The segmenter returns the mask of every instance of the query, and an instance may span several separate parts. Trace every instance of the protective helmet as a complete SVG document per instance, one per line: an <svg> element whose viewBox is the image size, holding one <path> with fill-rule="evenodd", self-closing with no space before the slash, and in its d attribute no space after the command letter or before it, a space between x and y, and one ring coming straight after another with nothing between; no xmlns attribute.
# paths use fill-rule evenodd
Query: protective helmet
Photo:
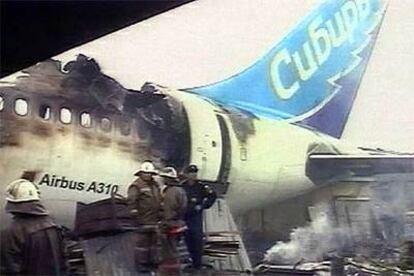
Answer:
<svg viewBox="0 0 414 276"><path fill-rule="evenodd" d="M33 183L28 180L24 179L19 179L10 183L6 188L6 200L10 202L16 202L14 203L31 201L40 200L38 187Z"/></svg>
<svg viewBox="0 0 414 276"><path fill-rule="evenodd" d="M147 173L154 174L154 175L158 174L157 169L156 171L155 167L151 161L146 161L142 163L140 168L135 174L135 176L137 176L141 173Z"/></svg>
<svg viewBox="0 0 414 276"><path fill-rule="evenodd" d="M176 170L172 167L165 167L164 170L163 168L159 174L159 176L164 177L175 179L178 177Z"/></svg>
<svg viewBox="0 0 414 276"><path fill-rule="evenodd" d="M190 165L185 169L185 173L194 173L198 172L198 167L196 165L192 164Z"/></svg>

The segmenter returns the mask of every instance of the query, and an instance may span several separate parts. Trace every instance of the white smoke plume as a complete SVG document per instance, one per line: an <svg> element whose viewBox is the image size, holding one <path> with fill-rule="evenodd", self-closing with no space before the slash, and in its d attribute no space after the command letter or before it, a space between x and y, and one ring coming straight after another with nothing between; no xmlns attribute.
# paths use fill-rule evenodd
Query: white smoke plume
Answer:
<svg viewBox="0 0 414 276"><path fill-rule="evenodd" d="M291 233L289 242L279 241L266 252L264 260L273 263L286 263L293 264L301 260L312 261L319 261L330 255L359 254L376 259L392 259L397 257L393 252L406 240L414 240L414 216L409 216L414 210L414 179L412 174L395 174L379 178L378 182L369 186L368 191L369 200L344 202L335 204L335 213L329 208L330 204L323 204L316 206L316 210L321 210L313 221L307 226L294 229Z"/></svg>
<svg viewBox="0 0 414 276"><path fill-rule="evenodd" d="M316 219L312 221L310 225L301 228L297 228L292 231L289 242L278 242L273 247L269 249L265 255L265 261L273 263L295 263L305 258L308 261L316 261L321 260L326 253L333 251L344 246L347 240L347 235L345 229L334 227L325 213L321 213Z"/></svg>

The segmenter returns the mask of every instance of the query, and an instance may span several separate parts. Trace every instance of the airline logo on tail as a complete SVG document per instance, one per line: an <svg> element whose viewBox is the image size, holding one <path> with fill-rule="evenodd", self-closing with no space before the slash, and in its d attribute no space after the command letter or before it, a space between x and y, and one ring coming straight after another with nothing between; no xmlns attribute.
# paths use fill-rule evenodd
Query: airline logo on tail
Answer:
<svg viewBox="0 0 414 276"><path fill-rule="evenodd" d="M374 43L385 9L385 2L381 0L331 0L325 2L308 16L267 54L246 70L223 81L205 86L194 88L190 90L213 99L223 104L240 108L261 116L271 117L277 119L286 119L297 122L301 121L333 136L340 136L343 127L350 110ZM334 103L337 115L332 113L321 115L327 106ZM319 124L328 124L328 128ZM332 121L326 122L328 116Z"/></svg>

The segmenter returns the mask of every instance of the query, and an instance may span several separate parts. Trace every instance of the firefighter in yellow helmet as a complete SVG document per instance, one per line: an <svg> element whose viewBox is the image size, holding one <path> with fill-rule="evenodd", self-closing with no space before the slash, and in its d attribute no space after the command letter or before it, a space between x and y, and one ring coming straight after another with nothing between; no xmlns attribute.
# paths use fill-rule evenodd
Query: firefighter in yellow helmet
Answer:
<svg viewBox="0 0 414 276"><path fill-rule="evenodd" d="M6 211L12 215L12 220L11 224L5 231L1 233L1 248L0 275L64 275L65 270L64 266L62 237L60 229L49 216L47 211L40 201L40 195L37 186L33 183L25 179L18 179L9 184L6 189Z"/></svg>
<svg viewBox="0 0 414 276"><path fill-rule="evenodd" d="M159 226L162 216L162 209L161 205L162 199L158 183L154 180L153 176L157 175L158 173L154 165L151 161L144 161L140 168L134 175L139 177L129 186L128 191L127 199L130 212L135 221L137 228L136 254L135 255L137 265L140 272L148 272L156 270L160 261Z"/></svg>

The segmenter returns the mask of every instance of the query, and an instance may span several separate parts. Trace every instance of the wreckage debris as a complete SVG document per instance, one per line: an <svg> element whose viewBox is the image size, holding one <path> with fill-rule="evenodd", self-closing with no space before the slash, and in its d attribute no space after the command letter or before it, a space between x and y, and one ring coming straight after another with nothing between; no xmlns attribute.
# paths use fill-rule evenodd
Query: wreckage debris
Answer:
<svg viewBox="0 0 414 276"><path fill-rule="evenodd" d="M375 275L386 275L395 276L414 275L414 270L403 270L394 265L388 265L382 264L374 260L368 259L361 260L357 258L335 258L330 261L316 262L300 263L296 265L288 265L264 263L255 266L251 273L255 275L305 275L326 276L330 275L334 276L339 275L362 275L366 276ZM343 264L339 268L342 272L338 273L338 265L338 264ZM338 259L342 261L338 262Z"/></svg>
<svg viewBox="0 0 414 276"><path fill-rule="evenodd" d="M238 255L239 253L240 244L239 241L235 240L235 236L239 233L228 232L227 230L222 232L216 232L206 233L207 238L206 242L204 246L204 255L212 257L224 258L233 255Z"/></svg>
<svg viewBox="0 0 414 276"><path fill-rule="evenodd" d="M312 222L304 227L295 228L291 233L289 242L278 241L265 255L267 269L276 270L280 268L286 269L285 264L289 264L290 269L307 269L311 266L316 266L319 270L320 260L332 259L332 254L343 257L343 264L333 261L328 264L330 275L414 275L413 267L414 255L414 233L413 196L412 175L397 174L385 175L377 175L375 181L371 180L362 185L358 183L360 190L357 196L337 196L330 202L312 206ZM298 260L306 260L307 264L302 262L296 266L292 265ZM343 273L334 272L337 268L339 271L342 265Z"/></svg>

